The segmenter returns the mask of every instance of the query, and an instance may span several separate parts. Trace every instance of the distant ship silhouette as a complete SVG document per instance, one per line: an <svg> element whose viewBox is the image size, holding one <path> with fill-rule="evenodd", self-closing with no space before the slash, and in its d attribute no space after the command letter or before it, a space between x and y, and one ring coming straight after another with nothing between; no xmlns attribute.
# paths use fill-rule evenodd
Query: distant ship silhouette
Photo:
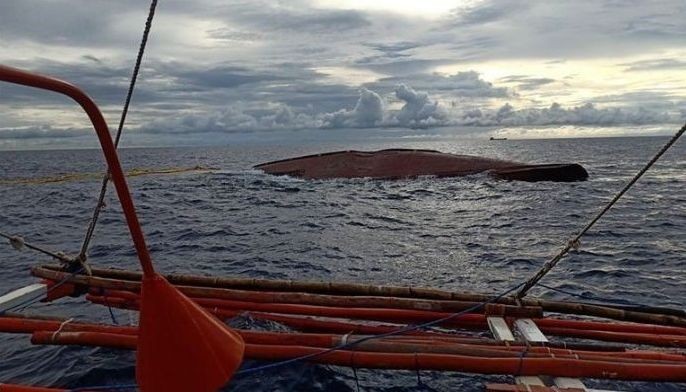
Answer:
<svg viewBox="0 0 686 392"><path fill-rule="evenodd" d="M493 141L506 140L508 139L504 137L502 138L498 138L491 136L489 140Z"/></svg>

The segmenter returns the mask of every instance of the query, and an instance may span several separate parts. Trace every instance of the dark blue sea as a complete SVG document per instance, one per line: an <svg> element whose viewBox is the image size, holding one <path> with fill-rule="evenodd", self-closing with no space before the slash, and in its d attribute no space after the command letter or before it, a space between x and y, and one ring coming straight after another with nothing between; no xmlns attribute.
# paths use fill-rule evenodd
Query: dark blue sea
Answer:
<svg viewBox="0 0 686 392"><path fill-rule="evenodd" d="M212 147L154 148L127 148L120 151L125 168L214 167L214 172L132 177L129 181L154 260L161 271L262 278L325 280L436 287L448 290L476 290L495 294L520 282L534 272L598 211L668 139L663 137L486 141L453 137L397 137L392 133L347 138L287 137L265 140L243 140ZM686 308L686 142L678 143L583 240L581 250L564 260L543 282L547 285L583 295L591 295L617 301ZM309 153L348 149L372 150L391 147L432 149L536 163L577 162L588 168L590 181L575 183L532 183L497 181L485 175L446 179L426 178L396 181L348 180L312 181L266 175L251 168L256 163ZM0 230L24 236L28 240L56 250L77 253L96 199L99 180L84 180L50 184L0 184ZM70 347L32 346L27 335L0 335L0 381L70 388L98 385L131 384L134 380L134 353L107 349ZM422 391L482 391L484 381L511 381L509 377L472 376L454 373L415 372L357 370L357 376L348 368L299 364L233 380L227 391L357 391ZM0 151L0 180L102 171L104 166L99 149L74 150ZM90 262L97 267L137 268L138 264L116 200L110 195L91 249ZM29 251L18 252L2 244L0 291L4 292L33 282L28 270L33 264L51 261ZM79 299L65 299L53 304L35 304L24 311L111 323L107 309ZM684 384L612 383L588 380L587 385L631 391L686 391ZM115 319L121 324L137 323L137 314L115 309ZM534 293L549 298L570 299L565 294L537 287Z"/></svg>

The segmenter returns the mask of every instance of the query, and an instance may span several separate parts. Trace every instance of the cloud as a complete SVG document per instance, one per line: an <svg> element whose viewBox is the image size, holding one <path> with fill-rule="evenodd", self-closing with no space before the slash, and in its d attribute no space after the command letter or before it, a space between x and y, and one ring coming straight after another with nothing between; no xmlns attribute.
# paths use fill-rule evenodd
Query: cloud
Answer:
<svg viewBox="0 0 686 392"><path fill-rule="evenodd" d="M381 43L373 43L365 44L368 46L390 57L397 57L398 55L407 56L410 54L402 54L402 53L422 46L422 44L417 42L403 41L395 41L397 42Z"/></svg>
<svg viewBox="0 0 686 392"><path fill-rule="evenodd" d="M359 98L354 108L351 110L342 109L336 112L324 115L324 126L330 128L368 128L377 126L381 124L384 118L384 103L381 97L376 93L365 88L361 88Z"/></svg>
<svg viewBox="0 0 686 392"><path fill-rule="evenodd" d="M300 34L333 34L345 31L349 32L371 26L368 15L359 11L316 8L303 4L298 1L290 2L256 1L223 4L215 8L215 16L234 25L240 25L247 29L265 32L286 32Z"/></svg>
<svg viewBox="0 0 686 392"><path fill-rule="evenodd" d="M686 102L676 105L671 112L664 112L642 106L628 107L599 107L591 103L566 108L556 102L545 108L525 108L517 109L508 103L494 109L489 105L453 105L445 107L427 93L419 91L405 84L398 84L386 100L381 94L363 87L359 89L357 101L351 109L342 108L328 112L315 112L308 108L300 109L276 101L256 106L253 102L236 102L227 106L200 111L183 109L172 115L159 116L130 127L127 132L142 134L167 134L176 135L206 133L237 133L302 129L389 128L479 127L505 126L509 127L567 125L591 126L636 125L651 125L680 122L686 117ZM47 126L31 126L0 129L0 139L29 139L75 137L91 133L90 130L75 128L55 128Z"/></svg>
<svg viewBox="0 0 686 392"><path fill-rule="evenodd" d="M496 87L490 82L483 80L477 71L461 71L451 75L447 75L436 73L415 74L406 76L390 77L382 78L375 82L367 84L367 87L384 91L395 89L397 85L402 84L411 85L418 90L435 92L448 97L491 98L505 98L511 95L507 88L501 87Z"/></svg>
<svg viewBox="0 0 686 392"><path fill-rule="evenodd" d="M523 90L534 90L542 86L553 83L557 80L550 78L546 78L534 77L523 75L512 75L498 79L502 82L509 83L516 83L518 89Z"/></svg>
<svg viewBox="0 0 686 392"><path fill-rule="evenodd" d="M391 121L391 125L396 125L413 128L423 128L441 124L445 117L441 110L439 110L438 103L429 99L428 93L418 92L402 83L396 87L395 94L398 99L404 102L404 104L398 113L394 113L394 117L395 121Z"/></svg>
<svg viewBox="0 0 686 392"><path fill-rule="evenodd" d="M87 135L92 135L93 131L89 129L73 129L69 128L65 129L54 128L50 126L31 126L29 127L19 127L7 129L0 128L0 139L33 139L56 138L72 138Z"/></svg>
<svg viewBox="0 0 686 392"><path fill-rule="evenodd" d="M686 69L686 61L678 59L670 58L663 58L657 59L644 60L620 64L622 66L626 67L626 71L644 71L667 70L681 70Z"/></svg>
<svg viewBox="0 0 686 392"><path fill-rule="evenodd" d="M641 107L631 109L614 107L600 108L591 103L565 108L556 102L545 108L528 108L517 110L508 103L494 111L471 110L452 114L452 124L457 125L484 126L529 126L552 125L587 125L604 126L630 124L637 125L675 123L679 121L678 116L670 113L652 111Z"/></svg>
<svg viewBox="0 0 686 392"><path fill-rule="evenodd" d="M145 20L144 16L148 6L142 2L131 0L126 0L115 2L103 2L96 4L85 1L58 0L46 2L34 3L21 0L2 0L0 4L0 34L5 42L32 40L52 45L77 47L98 46L107 46L111 47L137 40L142 30L141 23Z"/></svg>
<svg viewBox="0 0 686 392"><path fill-rule="evenodd" d="M455 8L452 12L450 18L453 25L459 27L459 26L480 25L501 21L507 17L519 12L525 11L529 3L525 1L486 1L470 3L466 5Z"/></svg>
<svg viewBox="0 0 686 392"><path fill-rule="evenodd" d="M207 133L227 133L300 129L317 128L322 126L321 120L303 113L295 114L289 106L274 104L268 107L259 109L251 109L238 104L212 112L182 113L153 120L138 127L134 132L158 134L184 134Z"/></svg>
<svg viewBox="0 0 686 392"><path fill-rule="evenodd" d="M639 107L630 108L608 107L601 108L591 103L566 108L556 102L545 108L526 108L518 109L507 103L495 109L488 107L443 107L424 92L418 92L406 85L400 84L396 88L392 97L403 105L398 109L392 109L378 93L361 87L357 101L352 109L342 109L328 113L318 114L294 113L289 106L275 105L258 111L230 107L216 113L187 114L159 120L145 126L143 131L157 133L238 132L289 129L312 129L316 128L331 129L360 128L422 128L458 126L486 127L499 126L515 126L574 125L585 126L648 125L680 122L685 113L666 113Z"/></svg>
<svg viewBox="0 0 686 392"><path fill-rule="evenodd" d="M128 120L127 130L150 133L240 132L308 128L428 127L474 125L651 123L685 117L686 99L682 82L686 8L682 0L652 2L607 0L530 2L522 0L478 0L465 2L448 15L418 15L400 1L384 13L379 7L333 6L312 0L272 1L171 0L160 3ZM83 87L102 107L109 122L115 124L121 109L148 5L137 0L97 2L82 0L55 0L48 2L0 1L0 62L61 77ZM0 84L0 115L4 136L40 138L61 130L88 128L87 120L70 101L53 94ZM596 83L600 69L607 82Z"/></svg>
<svg viewBox="0 0 686 392"><path fill-rule="evenodd" d="M391 75L410 75L420 73L440 65L450 64L454 60L446 59L433 59L409 58L405 55L397 55L391 58L387 55L382 56L374 56L364 57L354 61L351 67L360 68L371 70L382 74Z"/></svg>
<svg viewBox="0 0 686 392"><path fill-rule="evenodd" d="M517 0L486 0L473 2L464 7L459 7L436 28L446 33L453 33L453 42L464 43L470 50L470 58L482 61L489 59L553 59L557 58L576 59L601 58L610 55L625 56L658 52L667 48L679 49L686 34L686 25L682 22L686 9L682 0L668 0L657 2L627 1L558 1L536 2ZM488 48L479 48L471 43L488 37L490 44Z"/></svg>

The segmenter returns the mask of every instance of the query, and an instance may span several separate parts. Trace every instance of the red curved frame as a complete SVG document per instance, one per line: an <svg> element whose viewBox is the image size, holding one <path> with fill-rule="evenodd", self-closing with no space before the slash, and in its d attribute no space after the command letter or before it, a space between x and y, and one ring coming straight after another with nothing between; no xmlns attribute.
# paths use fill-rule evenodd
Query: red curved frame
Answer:
<svg viewBox="0 0 686 392"><path fill-rule="evenodd" d="M0 65L0 81L12 83L57 92L70 97L80 105L89 116L99 140L111 175L112 182L114 183L141 266L146 276L152 276L155 272L145 241L144 237L117 153L106 123L100 110L92 99L84 92L76 86L58 79L6 66Z"/></svg>

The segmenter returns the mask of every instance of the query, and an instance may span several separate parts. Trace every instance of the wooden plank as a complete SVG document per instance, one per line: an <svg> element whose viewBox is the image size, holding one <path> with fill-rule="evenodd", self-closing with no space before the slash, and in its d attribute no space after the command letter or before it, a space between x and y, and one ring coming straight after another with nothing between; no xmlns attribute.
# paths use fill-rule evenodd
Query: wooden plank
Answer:
<svg viewBox="0 0 686 392"><path fill-rule="evenodd" d="M516 329L522 336L527 342L545 343L549 340L543 334L532 319L517 319L514 324Z"/></svg>
<svg viewBox="0 0 686 392"><path fill-rule="evenodd" d="M502 317L488 317L487 320L489 328L497 341L504 342L514 342L515 340L514 336L510 330L508 325Z"/></svg>
<svg viewBox="0 0 686 392"><path fill-rule="evenodd" d="M515 380L516 384L522 385L533 386L546 386L545 382L540 378L535 376L519 376L514 378L516 379Z"/></svg>
<svg viewBox="0 0 686 392"><path fill-rule="evenodd" d="M577 388L586 391L588 390L581 380L572 378L562 377L557 377L552 379L556 386L562 388Z"/></svg>
<svg viewBox="0 0 686 392"><path fill-rule="evenodd" d="M46 284L37 283L27 286L26 286L8 293L0 297L0 313L3 313L28 301L39 299L44 299L47 295L48 288Z"/></svg>
<svg viewBox="0 0 686 392"><path fill-rule="evenodd" d="M490 383L485 385L487 392L585 392L579 389L573 388L563 388L542 386L528 385L530 386L521 385L499 384Z"/></svg>

